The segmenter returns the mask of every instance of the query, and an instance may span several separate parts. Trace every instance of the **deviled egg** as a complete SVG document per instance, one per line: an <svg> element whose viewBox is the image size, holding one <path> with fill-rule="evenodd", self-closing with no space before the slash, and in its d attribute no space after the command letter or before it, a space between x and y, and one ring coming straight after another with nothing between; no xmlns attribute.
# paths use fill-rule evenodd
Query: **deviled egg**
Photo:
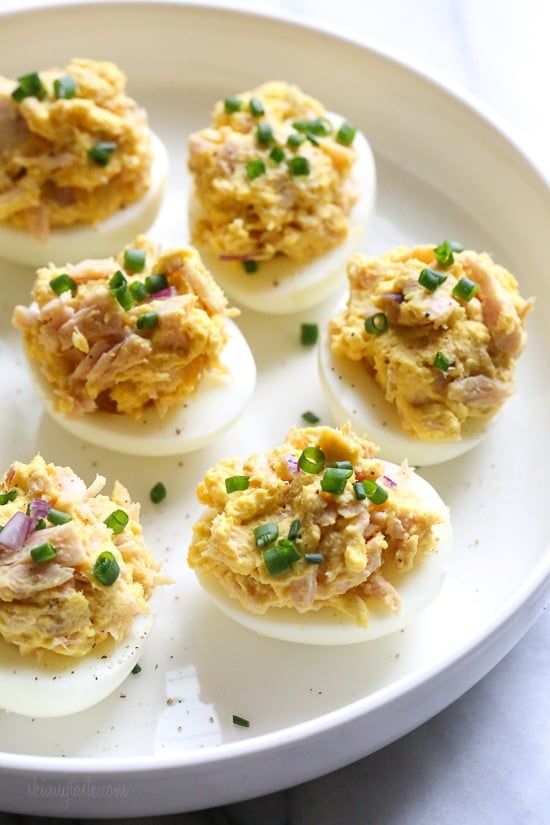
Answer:
<svg viewBox="0 0 550 825"><path fill-rule="evenodd" d="M159 212L168 171L167 153L161 141L148 128L146 114L125 92L126 79L117 66L110 62L74 59L64 68L31 73L14 80L0 77L0 257L36 267L54 260L74 260L80 257L102 257L123 246L129 238L149 228Z"/></svg>
<svg viewBox="0 0 550 825"><path fill-rule="evenodd" d="M324 427L291 430L285 442L267 453L225 460L211 469L197 488L198 498L208 509L197 523L187 559L205 590L228 616L259 634L293 642L322 645L345 644L370 640L402 628L437 597L443 585L452 548L452 537L448 510L434 489L405 463L401 467L374 458L375 446L346 427L339 429Z"/></svg>
<svg viewBox="0 0 550 825"><path fill-rule="evenodd" d="M485 434L487 424L514 391L515 364L526 343L525 318L534 301L522 299L514 276L487 255L465 250L456 242L445 241L438 246L401 247L379 258L357 255L348 264L349 294L347 302L329 324L319 346L319 370L328 405L337 423L351 421L355 429L367 431L380 447L382 457L399 462L404 455L415 466L438 464L461 454L475 446Z"/></svg>
<svg viewBox="0 0 550 825"><path fill-rule="evenodd" d="M327 112L322 104L291 84L271 81L252 91L215 103L212 126L191 135L189 142L189 168L194 182L190 202L190 221L193 241L223 289L241 304L263 313L291 313L321 302L344 281L345 261L362 247L368 221L373 211L376 185L375 165L370 147L364 136L340 116Z"/></svg>
<svg viewBox="0 0 550 825"><path fill-rule="evenodd" d="M27 353L49 413L67 430L79 437L110 449L142 455L168 455L187 452L202 446L236 420L254 390L256 370L254 360L246 340L229 317L235 313L193 249L176 249L162 253L141 236L116 259L88 260L62 267L51 265L38 271L30 307L16 306L12 323L23 331Z"/></svg>
<svg viewBox="0 0 550 825"><path fill-rule="evenodd" d="M156 585L168 582L144 542L139 518L139 505L132 502L126 489L117 481L110 497L101 493L106 479L98 475L89 488L71 469L48 464L38 455L28 464L14 462L3 476L0 491L0 708L28 716L64 716L94 705L116 689L134 667L153 620L147 603Z"/></svg>

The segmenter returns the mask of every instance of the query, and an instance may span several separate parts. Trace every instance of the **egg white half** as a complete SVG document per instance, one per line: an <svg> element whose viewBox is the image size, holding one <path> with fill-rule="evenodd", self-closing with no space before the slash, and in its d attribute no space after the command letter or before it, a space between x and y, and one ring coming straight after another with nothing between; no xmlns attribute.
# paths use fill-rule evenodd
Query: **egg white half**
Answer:
<svg viewBox="0 0 550 825"><path fill-rule="evenodd" d="M254 358L246 340L236 325L230 319L225 319L228 341L222 353L221 362L228 369L226 374L208 373L199 385L196 395L161 419L153 410L139 420L127 415L95 412L80 416L70 416L55 410L52 402L51 387L33 362L31 367L42 393L45 409L57 423L74 436L110 450L142 456L162 456L182 454L201 448L234 423L248 402L254 390L256 379L256 370Z"/></svg>
<svg viewBox="0 0 550 825"><path fill-rule="evenodd" d="M270 261L260 261L257 272L247 275L240 262L220 260L217 254L204 246L197 246L206 265L225 292L241 305L266 314L288 314L306 309L321 302L344 283L347 259L363 248L367 226L374 208L376 192L376 176L375 163L370 145L362 133L357 132L353 145L358 157L351 173L359 194L358 200L350 212L348 235L340 244L306 263L294 262L284 256L277 256ZM200 206L193 191L190 196L189 215L191 226L200 218ZM336 130L344 119L338 115L328 114Z"/></svg>
<svg viewBox="0 0 550 825"><path fill-rule="evenodd" d="M26 231L0 223L0 257L21 264L37 268L51 262L76 261L88 258L106 258L111 256L113 249L122 249L130 239L146 231L155 221L162 203L168 172L168 157L166 149L159 137L152 133L153 158L150 187L140 200L117 212L105 220L95 225L83 225L51 230L47 242L42 242Z"/></svg>
<svg viewBox="0 0 550 825"><path fill-rule="evenodd" d="M320 339L318 351L318 367L322 386L328 406L339 427L349 421L355 431L368 433L369 438L380 447L380 456L392 461L399 462L407 458L412 466L429 466L453 459L476 446L484 438L486 425L468 423L463 429L463 436L459 441L439 442L425 442L407 433L402 426L395 405L387 401L382 390L366 369L362 362L335 355L331 350L328 329L325 329Z"/></svg>
<svg viewBox="0 0 550 825"><path fill-rule="evenodd" d="M153 621L152 613L136 617L125 639L116 647L111 643L100 644L93 652L79 659L46 653L43 664L32 655L22 656L14 645L0 641L0 709L31 717L57 717L70 715L84 710L100 702L120 686L137 662Z"/></svg>
<svg viewBox="0 0 550 825"><path fill-rule="evenodd" d="M397 613L373 606L367 627L358 627L351 619L328 607L302 614L290 608L272 608L262 615L249 612L235 599L231 598L213 575L195 571L201 585L218 608L231 619L263 636L296 643L315 645L344 645L369 641L396 632L408 624L437 598L445 581L452 552L452 530L448 511L441 498L430 484L411 470L405 475L398 465L384 461L385 473L399 484L410 484L427 505L441 512L445 520L433 528L437 541L436 551L426 555L411 571L402 574L394 581L401 600L401 608Z"/></svg>

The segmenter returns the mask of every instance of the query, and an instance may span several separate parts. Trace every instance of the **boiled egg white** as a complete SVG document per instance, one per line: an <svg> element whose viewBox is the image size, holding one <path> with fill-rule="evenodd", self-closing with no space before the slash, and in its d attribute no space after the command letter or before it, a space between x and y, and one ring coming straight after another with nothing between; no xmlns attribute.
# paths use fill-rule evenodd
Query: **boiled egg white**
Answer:
<svg viewBox="0 0 550 825"><path fill-rule="evenodd" d="M402 602L399 612L392 612L373 605L367 627L359 627L349 618L329 607L304 613L288 608L271 608L264 614L249 613L237 600L230 597L212 574L196 571L199 582L217 607L231 619L263 636L296 643L315 645L343 645L369 641L398 631L407 625L438 597L445 581L452 552L452 530L448 511L441 498L430 484L408 467L404 468L383 460L384 472L399 485L408 484L427 506L441 512L443 521L432 528L437 541L436 550L428 554L410 571L401 574L393 581Z"/></svg>
<svg viewBox="0 0 550 825"><path fill-rule="evenodd" d="M288 314L306 309L321 302L345 282L346 263L351 256L363 248L368 224L374 208L376 191L376 175L375 164L371 148L363 134L358 131L352 145L358 155L351 174L360 196L349 214L349 231L347 236L339 245L304 263L297 263L280 254L271 260L259 262L258 270L251 275L245 272L240 262L220 260L217 254L203 245L196 244L206 265L226 293L243 306L266 314ZM194 193L190 197L189 216L191 227L200 217L200 205ZM341 116L330 113L327 115L336 131L344 120Z"/></svg>
<svg viewBox="0 0 550 825"><path fill-rule="evenodd" d="M386 400L383 391L361 361L354 361L346 357L334 354L331 348L329 331L325 329L320 339L318 350L318 369L327 404L337 425L342 425L349 421L355 431L368 433L373 442L379 446L381 457L398 463L405 458L414 466L429 466L453 459L476 446L484 438L486 425L469 423L462 428L462 438L457 441L423 441L409 434L403 429L395 405Z"/></svg>
<svg viewBox="0 0 550 825"><path fill-rule="evenodd" d="M195 396L184 400L180 406L161 419L154 411L146 413L139 421L128 415L108 413L99 411L78 416L71 416L54 409L50 386L33 362L29 363L42 393L46 410L58 424L73 435L96 445L119 452L145 456L163 456L186 453L201 448L234 423L245 407L253 393L256 380L256 370L254 358L246 340L234 322L225 318L228 341L221 355L221 361L227 373L208 373L199 385Z"/></svg>
<svg viewBox="0 0 550 825"><path fill-rule="evenodd" d="M90 653L79 659L46 652L40 661L33 655L21 655L16 646L0 640L0 709L31 717L57 717L70 715L84 710L97 704L119 687L129 674L137 662L153 621L152 613L136 617L123 641L116 647L113 642L100 644Z"/></svg>
<svg viewBox="0 0 550 825"><path fill-rule="evenodd" d="M159 137L152 133L151 138L153 156L150 187L140 200L117 212L98 224L92 225L79 224L78 226L51 230L46 242L41 241L26 231L0 223L0 257L35 268L45 265L49 262L59 260L66 261L90 258L108 258L114 249L121 249L127 244L128 240L146 231L155 221L161 206L168 174L168 157L166 149Z"/></svg>

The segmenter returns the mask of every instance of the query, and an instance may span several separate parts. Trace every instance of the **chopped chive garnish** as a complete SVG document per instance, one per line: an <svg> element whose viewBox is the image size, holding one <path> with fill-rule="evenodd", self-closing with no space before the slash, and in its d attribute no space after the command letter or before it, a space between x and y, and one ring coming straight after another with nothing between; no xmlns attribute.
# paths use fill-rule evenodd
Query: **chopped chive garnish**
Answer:
<svg viewBox="0 0 550 825"><path fill-rule="evenodd" d="M318 324L314 324L302 323L301 326L301 341L302 345L309 346L315 345L318 339L319 331Z"/></svg>
<svg viewBox="0 0 550 825"><path fill-rule="evenodd" d="M228 96L224 101L224 109L227 114L231 114L241 110L241 100L236 96Z"/></svg>
<svg viewBox="0 0 550 825"><path fill-rule="evenodd" d="M75 97L76 93L76 83L73 77L69 76L65 76L55 79L53 85L55 97L58 99L71 99Z"/></svg>
<svg viewBox="0 0 550 825"><path fill-rule="evenodd" d="M237 715L233 715L232 718L233 724L243 727L250 727L250 723L249 720L243 718Z"/></svg>
<svg viewBox="0 0 550 825"><path fill-rule="evenodd" d="M17 103L28 97L35 97L42 101L45 98L47 93L39 75L36 71L25 75L18 77L19 86L12 92L12 97Z"/></svg>
<svg viewBox="0 0 550 825"><path fill-rule="evenodd" d="M364 486L362 482L357 481L353 483L353 488L356 500L364 500L367 496Z"/></svg>
<svg viewBox="0 0 550 825"><path fill-rule="evenodd" d="M437 261L440 266L451 266L454 262L454 258L453 251L462 251L462 249L458 250L454 249L452 244L455 243L445 240L434 249L434 253L436 257Z"/></svg>
<svg viewBox="0 0 550 825"><path fill-rule="evenodd" d="M335 461L330 463L328 467L348 470L352 472L353 468L352 462L347 460L342 460L340 461Z"/></svg>
<svg viewBox="0 0 550 825"><path fill-rule="evenodd" d="M36 524L35 529L35 531L43 530L47 528L47 523L45 519L44 518L40 518Z"/></svg>
<svg viewBox="0 0 550 825"><path fill-rule="evenodd" d="M42 543L44 544L33 547L30 552L32 560L36 563L43 563L57 557L57 552L53 545L49 542Z"/></svg>
<svg viewBox="0 0 550 825"><path fill-rule="evenodd" d="M300 531L301 527L301 523L300 519L294 519L291 524L289 530L288 534L288 538L290 541L294 541L298 538Z"/></svg>
<svg viewBox="0 0 550 825"><path fill-rule="evenodd" d="M147 289L144 283L140 281L134 281L129 285L129 289L133 298L137 302L143 301L148 298L149 294Z"/></svg>
<svg viewBox="0 0 550 825"><path fill-rule="evenodd" d="M285 156L283 149L278 146L274 146L269 155L269 157L274 163L279 164L284 160Z"/></svg>
<svg viewBox="0 0 550 825"><path fill-rule="evenodd" d="M126 278L121 270L117 270L112 276L109 281L109 289L114 290L127 285L127 281Z"/></svg>
<svg viewBox="0 0 550 825"><path fill-rule="evenodd" d="M317 136L326 136L332 133L332 126L328 120L323 118L315 118L310 120L295 121L291 124L298 132L310 133Z"/></svg>
<svg viewBox="0 0 550 825"><path fill-rule="evenodd" d="M344 492L348 480L352 475L353 471L350 469L335 467L327 467L324 472L321 482L321 489L325 492L335 495L340 495Z"/></svg>
<svg viewBox="0 0 550 825"><path fill-rule="evenodd" d="M257 127L256 135L258 144L263 147L269 147L273 145L275 139L273 133L271 126L265 122L260 122Z"/></svg>
<svg viewBox="0 0 550 825"><path fill-rule="evenodd" d="M386 490L371 480L367 479L362 482L367 497L373 504L382 504L387 500L388 494Z"/></svg>
<svg viewBox="0 0 550 825"><path fill-rule="evenodd" d="M226 492L229 494L235 491L243 491L248 489L249 485L249 476L241 475L235 475L237 476L232 476L225 479L225 484Z"/></svg>
<svg viewBox="0 0 550 825"><path fill-rule="evenodd" d="M115 142L107 141L100 141L93 145L88 151L88 156L91 161L100 166L106 166L109 162L113 153L114 153L117 148L117 144Z"/></svg>
<svg viewBox="0 0 550 825"><path fill-rule="evenodd" d="M294 543L294 542L288 539L283 539L278 542L277 547L287 562L291 564L301 559L301 555Z"/></svg>
<svg viewBox="0 0 550 825"><path fill-rule="evenodd" d="M303 558L307 563L319 565L323 563L324 559L323 554L319 553L306 553Z"/></svg>
<svg viewBox="0 0 550 825"><path fill-rule="evenodd" d="M249 180L253 180L258 177L262 175L266 172L266 168L265 164L262 160L258 159L254 159L246 164L246 173Z"/></svg>
<svg viewBox="0 0 550 825"><path fill-rule="evenodd" d="M266 549L262 553L263 561L269 573L273 578L283 574L291 569L291 564L278 547L274 547Z"/></svg>
<svg viewBox="0 0 550 825"><path fill-rule="evenodd" d="M118 577L120 572L120 568L117 561L112 552L108 551L103 551L97 558L94 565L93 570L94 575L97 580L104 585L111 586L115 582Z"/></svg>
<svg viewBox="0 0 550 825"><path fill-rule="evenodd" d="M325 453L318 447L310 446L305 448L298 459L298 463L301 470L310 474L315 474L319 472L323 469L325 462Z"/></svg>
<svg viewBox="0 0 550 825"><path fill-rule="evenodd" d="M141 330L152 329L156 327L158 323L159 319L158 313L154 312L146 312L138 317L137 322L137 328Z"/></svg>
<svg viewBox="0 0 550 825"><path fill-rule="evenodd" d="M314 413L310 411L305 411L307 412L302 413L302 419L308 423L313 424L317 424L320 420L320 418Z"/></svg>
<svg viewBox="0 0 550 825"><path fill-rule="evenodd" d="M294 176L300 176L309 175L310 171L310 167L308 159L302 156L298 156L291 158L287 161L290 173Z"/></svg>
<svg viewBox="0 0 550 825"><path fill-rule="evenodd" d="M13 489L5 492L0 493L0 505L4 505L15 500L17 496L17 489Z"/></svg>
<svg viewBox="0 0 550 825"><path fill-rule="evenodd" d="M259 266L257 261L250 259L251 260L246 260L242 262L242 266L246 273L251 274L257 272Z"/></svg>
<svg viewBox="0 0 550 825"><path fill-rule="evenodd" d="M132 294L129 289L125 284L120 287L116 288L111 291L113 295L125 311L129 310L133 305L133 301Z"/></svg>
<svg viewBox="0 0 550 825"><path fill-rule="evenodd" d="M57 276L50 281L50 287L57 295L61 295L63 292L70 291L75 294L77 288L77 284L68 274L64 273Z"/></svg>
<svg viewBox="0 0 550 825"><path fill-rule="evenodd" d="M437 351L433 362L433 366L442 371L445 372L451 367L451 362L441 351Z"/></svg>
<svg viewBox="0 0 550 825"><path fill-rule="evenodd" d="M150 275L145 278L145 286L147 291L152 294L167 288L168 286L168 281L165 275L160 273Z"/></svg>
<svg viewBox="0 0 550 825"><path fill-rule="evenodd" d="M127 513L121 509L116 509L104 520L104 524L116 535L122 533L129 521L129 517Z"/></svg>
<svg viewBox="0 0 550 825"><path fill-rule="evenodd" d="M356 129L353 125L348 122L343 122L339 128L336 135L336 141L343 145L347 146L351 146L356 135Z"/></svg>
<svg viewBox="0 0 550 825"><path fill-rule="evenodd" d="M469 302L479 290L479 285L467 278L463 276L455 286L452 291L453 296L457 297L467 302Z"/></svg>
<svg viewBox="0 0 550 825"><path fill-rule="evenodd" d="M259 117L265 114L264 105L263 107L262 101L255 97L252 97L249 102L249 109L251 113L255 117Z"/></svg>
<svg viewBox="0 0 550 825"><path fill-rule="evenodd" d="M52 524L57 525L61 525L72 521L72 517L70 514L52 507L47 514L46 519Z"/></svg>
<svg viewBox="0 0 550 825"><path fill-rule="evenodd" d="M296 133L291 133L287 139L287 145L291 148L296 148L302 144L306 139L305 135L300 134Z"/></svg>
<svg viewBox="0 0 550 825"><path fill-rule="evenodd" d="M167 494L166 487L162 482L159 482L154 485L150 491L150 498L153 503L157 504L164 500Z"/></svg>
<svg viewBox="0 0 550 825"><path fill-rule="evenodd" d="M263 548L274 541L278 538L278 528L276 524L272 523L266 523L259 526L254 529L254 537L256 546Z"/></svg>
<svg viewBox="0 0 550 825"><path fill-rule="evenodd" d="M128 272L137 273L143 272L146 261L146 254L145 250L133 248L127 248L124 253L124 267Z"/></svg>
<svg viewBox="0 0 550 825"><path fill-rule="evenodd" d="M137 664L132 668L131 673L132 675L136 675L140 673L142 670L141 665L140 667L139 663L135 663Z"/></svg>
<svg viewBox="0 0 550 825"><path fill-rule="evenodd" d="M384 312L378 312L367 318L364 323L365 331L370 334L375 335L381 334L387 331L388 325L388 319Z"/></svg>
<svg viewBox="0 0 550 825"><path fill-rule="evenodd" d="M423 268L421 271L417 282L430 291L433 292L442 284L447 280L447 276L430 268Z"/></svg>

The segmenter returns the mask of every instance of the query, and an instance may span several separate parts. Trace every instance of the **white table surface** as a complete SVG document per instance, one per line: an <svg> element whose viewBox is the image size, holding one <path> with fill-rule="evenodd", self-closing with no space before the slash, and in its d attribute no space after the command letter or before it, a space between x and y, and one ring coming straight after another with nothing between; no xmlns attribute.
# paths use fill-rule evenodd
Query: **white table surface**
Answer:
<svg viewBox="0 0 550 825"><path fill-rule="evenodd" d="M402 740L347 768L285 792L218 809L171 817L140 819L138 823L237 825L450 825L550 825L550 615L546 611L520 643L487 677L449 708ZM282 10L364 36L447 82L468 89L496 111L510 127L515 136L550 179L550 117L549 94L550 64L550 0L335 0L281 0L277 2L217 0L219 5L264 10ZM1 10L46 5L47 0L0 0ZM0 825L31 825L34 818L0 814Z"/></svg>

